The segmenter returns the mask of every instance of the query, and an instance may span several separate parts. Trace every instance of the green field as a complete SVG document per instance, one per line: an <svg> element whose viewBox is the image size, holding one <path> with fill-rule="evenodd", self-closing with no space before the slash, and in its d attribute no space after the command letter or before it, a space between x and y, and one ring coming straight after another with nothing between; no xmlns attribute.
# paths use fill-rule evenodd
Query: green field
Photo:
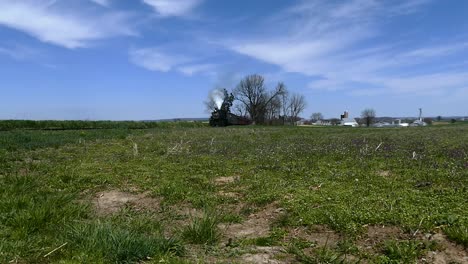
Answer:
<svg viewBox="0 0 468 264"><path fill-rule="evenodd" d="M119 129L49 131L17 129L0 132L0 263L362 263L468 263L468 125L394 129L283 127L234 127L222 128L167 126L161 125L155 128L132 130L127 127Z"/></svg>

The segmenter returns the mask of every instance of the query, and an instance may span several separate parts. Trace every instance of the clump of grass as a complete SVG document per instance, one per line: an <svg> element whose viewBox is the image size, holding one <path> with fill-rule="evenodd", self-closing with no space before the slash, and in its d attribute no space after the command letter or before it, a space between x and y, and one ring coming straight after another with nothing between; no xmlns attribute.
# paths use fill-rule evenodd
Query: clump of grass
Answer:
<svg viewBox="0 0 468 264"><path fill-rule="evenodd" d="M294 254L296 258L300 263L311 264L324 263L337 264L348 263L344 254L338 253L326 247L322 247L315 250L312 255L306 254L297 246L295 244L291 244L288 250L289 253ZM359 261L355 262L358 263Z"/></svg>
<svg viewBox="0 0 468 264"><path fill-rule="evenodd" d="M349 239L346 239L339 241L337 245L337 250L344 254L351 254L355 255L359 254L359 250L355 244L353 240Z"/></svg>
<svg viewBox="0 0 468 264"><path fill-rule="evenodd" d="M419 242L412 240L404 241L388 240L384 244L383 252L387 258L391 261L397 261L400 263L412 263L416 261L418 257L419 257L423 254L427 247L432 247L431 245L427 245L421 242Z"/></svg>
<svg viewBox="0 0 468 264"><path fill-rule="evenodd" d="M456 225L458 226L451 226L444 228L444 231L448 238L456 243L460 244L466 248L468 248L468 227L466 226L460 226Z"/></svg>
<svg viewBox="0 0 468 264"><path fill-rule="evenodd" d="M209 211L206 211L203 216L204 217L198 218L194 218L191 224L184 228L182 232L182 237L189 242L195 244L213 244L219 241L221 234L217 226L219 222L219 216L213 212Z"/></svg>
<svg viewBox="0 0 468 264"><path fill-rule="evenodd" d="M253 238L254 239L247 240L246 239L245 244L250 244L258 246L273 246L280 245L283 238L286 234L286 233L287 232L282 229L278 228L272 230L269 236Z"/></svg>
<svg viewBox="0 0 468 264"><path fill-rule="evenodd" d="M242 216L238 214L232 213L225 213L220 217L219 221L223 223L241 223L243 220Z"/></svg>
<svg viewBox="0 0 468 264"><path fill-rule="evenodd" d="M180 242L172 237L168 239L160 235L153 235L151 236L133 232L113 226L108 223L98 223L96 224L82 224L72 227L68 235L69 244L72 245L73 250L86 255L89 260L104 259L111 262L120 263L138 262L147 259L151 257L178 256L182 255L184 249Z"/></svg>

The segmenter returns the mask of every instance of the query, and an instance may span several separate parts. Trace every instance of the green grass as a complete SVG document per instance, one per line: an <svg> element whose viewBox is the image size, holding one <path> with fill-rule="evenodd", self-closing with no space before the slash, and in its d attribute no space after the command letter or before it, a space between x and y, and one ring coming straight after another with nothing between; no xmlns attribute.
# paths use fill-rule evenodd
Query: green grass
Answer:
<svg viewBox="0 0 468 264"><path fill-rule="evenodd" d="M212 245L219 241L220 237L220 230L218 229L219 217L216 213L210 211L206 211L201 218L194 217L191 223L182 230L182 237L187 241L194 244L208 244Z"/></svg>
<svg viewBox="0 0 468 264"><path fill-rule="evenodd" d="M465 246L463 247L468 248L468 228L465 224L465 226L450 226L445 228L444 231L450 240L451 240L459 244Z"/></svg>
<svg viewBox="0 0 468 264"><path fill-rule="evenodd" d="M383 246L383 252L385 256L381 259L386 260L391 263L415 263L417 259L423 255L427 250L437 250L437 244L433 242L428 243L424 243L419 241L411 240L407 240L399 241L391 240L385 242Z"/></svg>
<svg viewBox="0 0 468 264"><path fill-rule="evenodd" d="M160 258L169 255L179 256L183 254L184 250L183 245L177 240L172 238L167 239L160 235L153 235L149 236L139 233L135 233L123 228L117 228L109 223L100 223L96 224L84 224L70 227L67 236L68 240L72 246L77 256L80 256L80 262L87 262L96 259L104 259L116 263L122 263L135 262L143 260L147 260L151 257L156 257Z"/></svg>
<svg viewBox="0 0 468 264"><path fill-rule="evenodd" d="M303 227L325 226L340 235L341 239L336 247L315 248L315 242L297 238L293 244L299 249L290 254L305 262L322 261L341 263L345 254L389 263L418 258L429 248L420 240L391 240L371 250L357 249L360 240L369 225L399 226L408 234L422 234L443 231L451 241L466 247L468 234L468 125L461 125L397 129L278 127L236 127L220 128L198 127L160 127L153 129L117 129L49 131L16 129L0 132L0 263L15 261L27 263L71 263L75 262L102 263L153 261L193 262L195 258L215 258L221 262L229 257L238 258L256 246L289 248L288 230ZM128 205L112 215L97 214L93 202L98 192L118 190L144 195L160 202L159 207L152 210ZM271 232L251 239L237 239L226 236L217 224L246 224L251 215L259 214L271 205L283 209L281 214L267 215ZM202 210L210 208L202 217L182 215L183 208ZM215 178L239 176L239 180L226 184L215 183ZM67 244L46 258L42 257L65 243ZM233 239L230 248L223 244L229 239ZM133 151L136 143L138 154Z"/></svg>

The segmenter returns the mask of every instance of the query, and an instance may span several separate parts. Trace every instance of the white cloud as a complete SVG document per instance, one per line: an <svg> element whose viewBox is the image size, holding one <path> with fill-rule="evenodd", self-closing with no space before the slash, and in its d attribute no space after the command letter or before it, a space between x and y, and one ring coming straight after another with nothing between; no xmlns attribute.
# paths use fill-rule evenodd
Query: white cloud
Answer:
<svg viewBox="0 0 468 264"><path fill-rule="evenodd" d="M464 50L468 50L468 42L464 42L466 43L459 43L444 45L432 46L419 48L408 52L404 54L403 55L403 56L410 57L436 57L450 55Z"/></svg>
<svg viewBox="0 0 468 264"><path fill-rule="evenodd" d="M168 17L171 16L183 16L187 15L196 7L201 4L202 0L143 0L144 3L151 6L156 12L162 16Z"/></svg>
<svg viewBox="0 0 468 264"><path fill-rule="evenodd" d="M55 7L54 2L37 0L38 1L27 1L4 0L0 2L0 25L12 28L26 33L40 40L41 41L69 48L77 48L89 46L91 42L109 37L120 36L130 36L136 34L129 24L129 14L121 12L108 12L103 14L85 15L76 10L72 12L68 10L62 10Z"/></svg>
<svg viewBox="0 0 468 264"><path fill-rule="evenodd" d="M408 48L408 43L393 42L379 46L369 46L370 41L375 42L382 33L380 25L404 15L408 15L421 9L430 0L416 0L392 2L369 0L358 0L335 3L317 0L318 1L304 1L267 20L262 26L281 30L264 34L260 37L232 39L224 44L234 51L280 67L283 71L300 73L305 75L319 78L309 84L310 88L332 91L344 90L357 95L373 95L386 93L403 94L409 93L422 94L442 94L448 91L457 89L468 82L468 75L460 73L460 68L445 69L441 71L442 65L433 62L468 50L468 43L463 41L435 44L419 43L413 44L413 48ZM421 65L431 65L435 74L426 67L417 67ZM440 67L436 71L433 67Z"/></svg>
<svg viewBox="0 0 468 264"><path fill-rule="evenodd" d="M110 0L89 0L99 5L107 7L110 5Z"/></svg>
<svg viewBox="0 0 468 264"><path fill-rule="evenodd" d="M184 57L168 55L168 54L157 48L142 48L140 49L134 49L130 50L130 61L136 65L144 68L151 71L158 71L167 72L173 69L173 67L180 65L190 60Z"/></svg>
<svg viewBox="0 0 468 264"><path fill-rule="evenodd" d="M168 72L174 70L176 70L184 75L191 76L198 74L214 75L216 66L215 64L204 63L196 63L196 59L192 57L177 55L170 51L162 47L154 47L150 48L131 49L129 53L130 60L133 64L151 71Z"/></svg>
<svg viewBox="0 0 468 264"><path fill-rule="evenodd" d="M199 73L204 73L209 75L213 75L215 74L214 70L216 66L217 65L211 64L189 64L191 65L187 65L179 67L178 70L184 74L190 76L192 76Z"/></svg>

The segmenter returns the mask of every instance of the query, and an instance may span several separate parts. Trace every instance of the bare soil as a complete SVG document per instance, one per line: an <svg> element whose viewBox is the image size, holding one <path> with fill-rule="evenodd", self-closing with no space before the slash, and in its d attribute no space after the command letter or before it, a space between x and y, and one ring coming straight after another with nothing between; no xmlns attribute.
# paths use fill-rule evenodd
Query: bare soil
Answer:
<svg viewBox="0 0 468 264"><path fill-rule="evenodd" d="M215 184L219 186L224 185L225 185L236 182L237 181L240 179L240 176L239 176L235 175L237 176L233 176L221 177L217 178L214 180Z"/></svg>
<svg viewBox="0 0 468 264"><path fill-rule="evenodd" d="M224 231L225 236L228 238L254 238L268 236L270 230L270 226L273 221L283 212L283 208L278 208L276 204L274 203L268 205L260 211L249 215L247 220L242 223L236 224L229 224L231 225L221 224L219 225L220 229Z"/></svg>
<svg viewBox="0 0 468 264"><path fill-rule="evenodd" d="M459 245L457 245L449 241L446 236L440 233L437 233L431 236L430 236L429 240L438 242L436 243L442 247L441 251L432 251L427 253L425 257L421 259L420 263L431 263L438 264L453 263L468 264L468 253L466 249Z"/></svg>
<svg viewBox="0 0 468 264"><path fill-rule="evenodd" d="M339 234L334 231L323 225L317 225L310 227L304 227L290 228L288 231L288 239L296 238L299 239L314 243L315 247L329 247L331 248L336 247L337 243L340 241L341 237Z"/></svg>
<svg viewBox="0 0 468 264"><path fill-rule="evenodd" d="M357 242L358 247L365 248L363 249L369 250L376 249L378 245L382 244L384 241L388 240L397 239L395 240L410 239L410 234L405 233L401 228L394 226L385 226L373 225L367 227L367 231Z"/></svg>
<svg viewBox="0 0 468 264"><path fill-rule="evenodd" d="M283 252L281 247L257 247L252 250L255 252L242 255L240 259L240 263L275 264L293 263L291 259L285 256Z"/></svg>
<svg viewBox="0 0 468 264"><path fill-rule="evenodd" d="M382 177L389 177L393 174L389 171L387 170L380 170L382 171L378 171L377 174L378 175Z"/></svg>
<svg viewBox="0 0 468 264"><path fill-rule="evenodd" d="M132 209L139 210L146 210L155 211L159 210L160 202L158 199L152 198L144 194L134 194L113 190L107 191L98 193L93 200L94 206L98 215L107 215L116 213L126 206L130 206Z"/></svg>

